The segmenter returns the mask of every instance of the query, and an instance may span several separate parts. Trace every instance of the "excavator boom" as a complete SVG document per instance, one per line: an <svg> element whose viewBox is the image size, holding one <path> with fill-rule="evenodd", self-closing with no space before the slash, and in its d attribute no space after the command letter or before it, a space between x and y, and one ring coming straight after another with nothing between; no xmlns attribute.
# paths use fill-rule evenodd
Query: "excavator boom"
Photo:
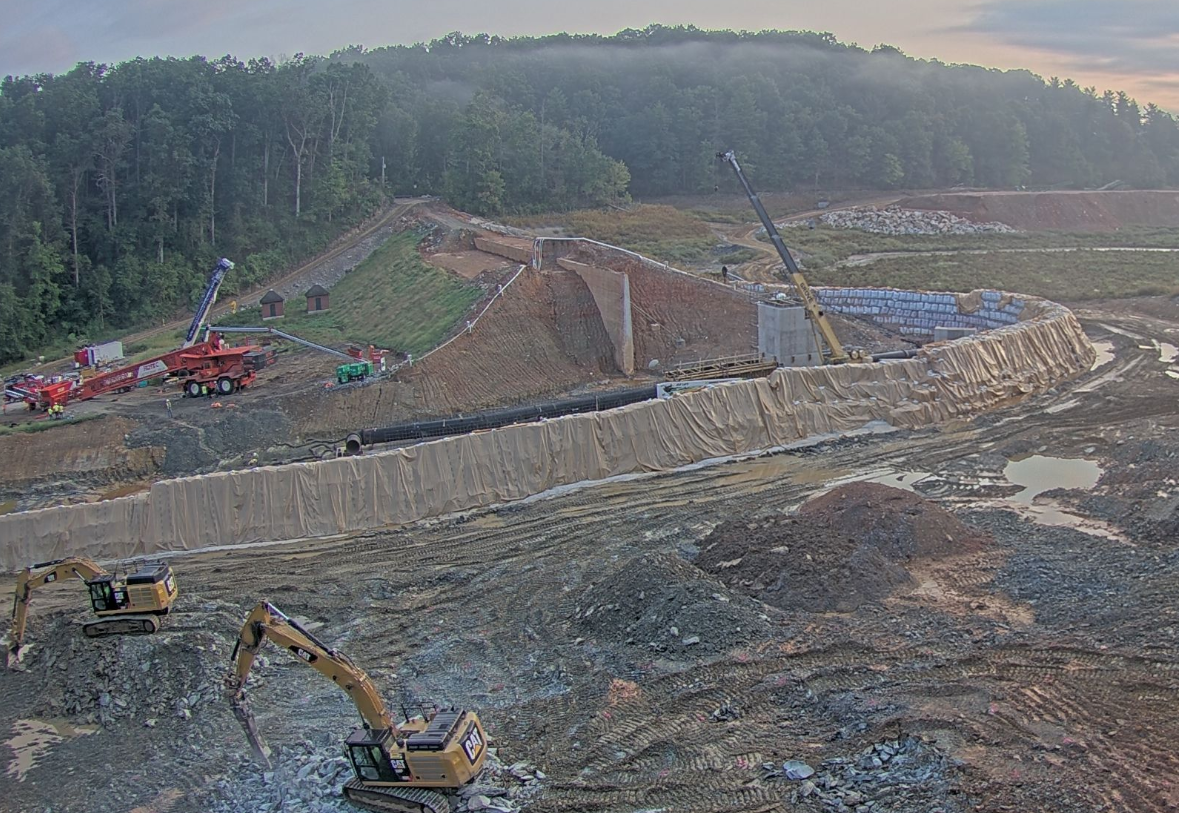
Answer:
<svg viewBox="0 0 1179 813"><path fill-rule="evenodd" d="M818 301L757 194L753 190L739 164L733 151L718 152L717 157L730 165L736 174L770 239L782 260L801 299L808 318L814 322L827 348L828 361L833 364L846 363L852 359L842 345Z"/></svg>
<svg viewBox="0 0 1179 813"><path fill-rule="evenodd" d="M258 650L268 638L320 672L345 691L352 700L366 729L389 729L396 735L398 731L379 694L364 671L353 664L347 656L329 647L295 621L267 602L262 602L255 607L244 623L231 657L233 667L224 684L231 701L235 716L243 726L255 755L262 764L269 764L269 750L259 734L255 720L246 698L245 686Z"/></svg>
<svg viewBox="0 0 1179 813"><path fill-rule="evenodd" d="M9 640L9 659L10 663L18 658L22 646L26 629L28 608L33 590L51 583L74 576L87 581L106 574L105 570L91 560L79 556L40 563L24 568L18 575L15 592Z"/></svg>
<svg viewBox="0 0 1179 813"><path fill-rule="evenodd" d="M269 767L269 751L263 742L246 698L245 685L259 648L268 638L331 680L348 694L361 716L364 728L354 730L344 743L356 777L344 785L343 794L352 803L382 813L450 813L447 797L434 789L455 789L471 781L482 767L487 751L487 739L478 716L472 711L452 709L427 711L397 727L368 676L343 654L319 640L306 629L265 601L253 608L242 627L231 658L232 666L225 680L226 694L259 762Z"/></svg>

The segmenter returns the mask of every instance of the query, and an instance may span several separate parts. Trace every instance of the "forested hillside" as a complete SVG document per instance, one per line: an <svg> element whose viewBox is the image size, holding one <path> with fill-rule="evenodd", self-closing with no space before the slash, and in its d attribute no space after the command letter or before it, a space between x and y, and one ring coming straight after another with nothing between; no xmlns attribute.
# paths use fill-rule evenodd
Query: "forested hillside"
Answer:
<svg viewBox="0 0 1179 813"><path fill-rule="evenodd" d="M196 300L217 257L226 255L237 262L224 291L246 288L313 252L380 205L381 155L386 154L399 190L414 190L399 149L412 149L415 158L443 157L454 181L422 182L419 192L451 192L457 205L488 213L511 208L562 208L599 205L626 193L626 167L601 155L591 141L506 111L498 100L484 96L467 105L437 109L408 103L405 91L378 79L364 64L299 57L285 64L225 59L141 59L111 67L83 63L64 75L7 78L0 87L0 363L26 357L28 352L167 317ZM549 149L538 177L517 145L538 146ZM463 182L477 165L478 184ZM407 124L414 134L412 142L402 140Z"/></svg>
<svg viewBox="0 0 1179 813"><path fill-rule="evenodd" d="M0 364L41 348L161 319L192 303L218 255L238 262L226 291L252 285L318 248L375 209L386 194L442 194L456 207L492 215L605 205L632 192L643 197L734 188L713 157L717 148L736 148L761 189L930 187L955 185L1092 187L1120 179L1139 187L1179 186L1179 129L1169 114L1116 93L1104 93L1020 71L1002 72L913 60L888 47L868 52L821 34L712 32L655 26L610 37L562 35L514 39L456 34L425 45L342 51L325 60L299 57L279 66L265 60L141 59L111 67L83 63L65 75L7 78L0 87Z"/></svg>
<svg viewBox="0 0 1179 813"><path fill-rule="evenodd" d="M374 209L381 197L370 181L374 129L390 98L383 84L363 65L320 66L302 58L280 67L265 61L226 60L138 60L110 68L85 63L62 75L7 79L0 89L0 361L10 360L64 337L142 323L172 314L197 298L217 257L230 256L238 265L225 284L229 292L259 280L330 241L333 235Z"/></svg>
<svg viewBox="0 0 1179 813"><path fill-rule="evenodd" d="M654 26L609 37L563 35L516 39L455 35L421 46L342 52L335 59L364 61L394 89L383 146L419 187L442 188L449 172L458 169L459 189L497 187L496 173L507 179L506 207L521 205L515 192L534 187L550 140L535 140L528 149L479 139L504 133L492 125L471 132L470 117L486 122L490 111L518 110L581 141L593 141L629 169L632 193L646 196L707 191L731 181L712 158L719 147L737 149L763 189L932 187L962 184L1009 188L1019 185L1090 187L1121 180L1140 187L1179 186L1179 130L1171 116L1151 105L1143 108L1124 94L1084 89L1069 80L1045 81L1027 71L1002 71L914 60L887 46L869 52L820 33L737 33ZM484 152L468 153L476 143Z"/></svg>

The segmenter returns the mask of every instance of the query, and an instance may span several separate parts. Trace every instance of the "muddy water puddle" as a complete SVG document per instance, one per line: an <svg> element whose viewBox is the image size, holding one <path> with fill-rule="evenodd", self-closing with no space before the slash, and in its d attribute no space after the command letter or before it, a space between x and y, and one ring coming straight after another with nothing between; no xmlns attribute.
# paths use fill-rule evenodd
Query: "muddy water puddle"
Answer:
<svg viewBox="0 0 1179 813"><path fill-rule="evenodd" d="M1004 475L1012 483L1024 489L1013 496L1012 500L1030 505L1040 493L1055 489L1074 489L1089 490L1096 485L1103 471L1096 463L1082 459L1069 459L1035 455L1029 457L1010 461L1005 468Z"/></svg>
<svg viewBox="0 0 1179 813"><path fill-rule="evenodd" d="M66 740L97 733L100 729L96 726L73 725L63 720L18 720L13 726L11 736L4 744L10 748L14 756L9 762L6 773L8 777L22 782L30 769L36 766L52 747Z"/></svg>
<svg viewBox="0 0 1179 813"><path fill-rule="evenodd" d="M1090 369L1094 370L1113 361L1115 357L1115 354L1113 342L1109 340L1102 340L1091 343L1096 352L1096 357Z"/></svg>
<svg viewBox="0 0 1179 813"><path fill-rule="evenodd" d="M863 482L876 483L912 492L917 492L915 486L933 475L929 472L899 470L890 468L864 471L846 475L825 481L824 493L840 486L855 482Z"/></svg>
<svg viewBox="0 0 1179 813"><path fill-rule="evenodd" d="M1107 523L1075 514L1052 499L1040 497L1043 493L1057 489L1088 491L1095 487L1104 470L1094 461L1034 455L1029 457L1009 461L1003 475L1013 484L1023 489L1006 500L1009 505L1014 505L1020 514L1041 525L1069 527L1087 533L1123 542L1127 541L1119 531Z"/></svg>
<svg viewBox="0 0 1179 813"><path fill-rule="evenodd" d="M1159 362L1166 364L1172 364L1179 360L1179 347L1171 343L1154 341L1154 349L1158 351L1159 355Z"/></svg>

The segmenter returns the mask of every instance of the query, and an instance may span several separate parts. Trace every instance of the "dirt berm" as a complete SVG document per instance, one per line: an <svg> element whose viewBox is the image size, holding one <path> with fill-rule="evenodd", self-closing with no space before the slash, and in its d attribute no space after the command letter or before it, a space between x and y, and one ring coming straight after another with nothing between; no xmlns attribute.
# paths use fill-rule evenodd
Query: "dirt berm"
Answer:
<svg viewBox="0 0 1179 813"><path fill-rule="evenodd" d="M979 222L1000 222L1019 230L1115 231L1128 226L1172 226L1179 221L1179 193L1172 191L1107 191L1103 192L984 192L933 194L907 198L896 203L901 208L946 211Z"/></svg>
<svg viewBox="0 0 1179 813"><path fill-rule="evenodd" d="M810 500L794 515L734 519L719 526L705 539L695 565L724 581L726 585L782 609L822 612L850 612L865 603L879 601L899 587L914 584L907 565L914 560L973 552L988 541L947 511L913 493L874 483L852 483Z"/></svg>

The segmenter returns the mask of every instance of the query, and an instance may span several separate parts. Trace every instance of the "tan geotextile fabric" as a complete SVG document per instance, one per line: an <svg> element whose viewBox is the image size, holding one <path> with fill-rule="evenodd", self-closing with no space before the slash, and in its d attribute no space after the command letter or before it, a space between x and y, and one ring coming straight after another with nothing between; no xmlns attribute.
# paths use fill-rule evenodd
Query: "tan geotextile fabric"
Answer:
<svg viewBox="0 0 1179 813"><path fill-rule="evenodd" d="M362 531L526 497L557 486L636 472L665 471L694 462L769 448L813 435L852 430L877 419L910 429L974 414L1047 389L1090 368L1095 354L1072 313L1053 303L1030 301L1031 316L1016 326L948 343L929 345L914 359L871 364L781 369L765 379L732 384L614 410L492 430L364 456L159 481L146 496L0 516L0 565L11 570L34 561L79 554L104 559Z"/></svg>

